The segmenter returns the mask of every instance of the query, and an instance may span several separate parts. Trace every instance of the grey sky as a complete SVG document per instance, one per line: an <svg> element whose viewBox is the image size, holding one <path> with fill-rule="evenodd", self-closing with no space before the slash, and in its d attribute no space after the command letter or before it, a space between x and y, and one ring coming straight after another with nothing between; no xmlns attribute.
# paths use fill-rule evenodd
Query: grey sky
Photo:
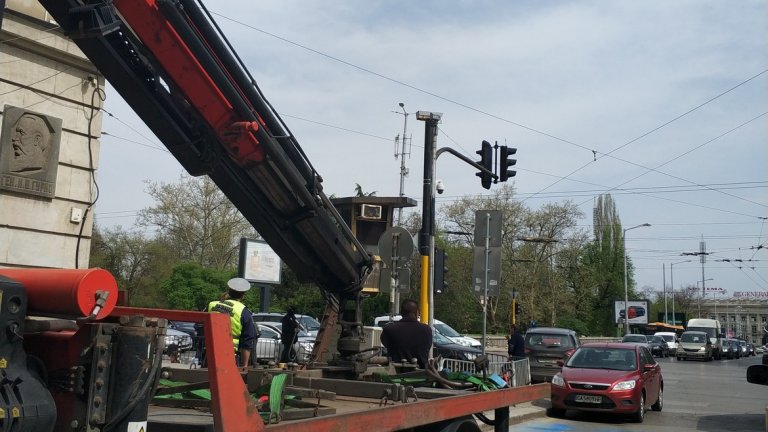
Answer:
<svg viewBox="0 0 768 432"><path fill-rule="evenodd" d="M421 109L443 113L437 145L452 147L473 158L483 139L518 148L515 188L533 209L547 202L573 199L587 216L579 225L589 229L593 197L612 189L624 227L650 222L653 226L628 232L627 248L637 267L637 285L662 288L662 265L671 263L686 260L680 253L697 251L702 234L711 254L705 269L706 284L734 291L768 291L768 256L765 247L768 234L768 175L768 1L559 1L367 2L233 2L207 5L266 95L280 113L324 179L327 194L353 195L355 183L382 196L399 194L399 161L394 158L394 136L402 133L404 116L395 112L402 101L409 114ZM131 226L136 211L152 203L144 192L144 180L174 182L183 170L162 146L113 91L109 92L105 108L116 116L105 118L99 173L101 192L97 215L101 224ZM447 191L437 199L438 206L465 195L484 193L472 168L446 154L437 163L437 177L443 180ZM406 195L421 200L424 124L408 115L408 135L413 136ZM702 280L699 263L675 264L675 287Z"/></svg>

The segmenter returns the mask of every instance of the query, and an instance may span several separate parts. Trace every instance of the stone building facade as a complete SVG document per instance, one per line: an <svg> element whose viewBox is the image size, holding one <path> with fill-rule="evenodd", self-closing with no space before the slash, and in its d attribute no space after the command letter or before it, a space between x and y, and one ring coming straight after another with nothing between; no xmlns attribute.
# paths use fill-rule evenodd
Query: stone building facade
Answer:
<svg viewBox="0 0 768 432"><path fill-rule="evenodd" d="M93 219L93 205L96 197L95 174L98 167L102 118L100 109L102 100L99 93L104 85L104 79L73 42L67 38L37 1L6 0L0 23L0 104L2 127L0 138L0 267L88 268Z"/></svg>
<svg viewBox="0 0 768 432"><path fill-rule="evenodd" d="M741 338L758 345L768 344L768 302L768 298L725 298L723 299L708 299L702 302L702 317L719 320L722 328L727 336Z"/></svg>

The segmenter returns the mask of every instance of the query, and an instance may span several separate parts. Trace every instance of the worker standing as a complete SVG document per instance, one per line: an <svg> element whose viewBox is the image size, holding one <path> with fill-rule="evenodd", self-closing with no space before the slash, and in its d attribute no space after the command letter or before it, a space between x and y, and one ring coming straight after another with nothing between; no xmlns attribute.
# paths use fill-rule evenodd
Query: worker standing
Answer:
<svg viewBox="0 0 768 432"><path fill-rule="evenodd" d="M384 326L380 338L381 342L387 350L389 357L395 362L409 362L416 359L420 368L425 368L428 363L429 353L432 346L432 329L427 325L419 322L418 303L412 299L407 299L402 302L400 310L403 318L399 321L392 322Z"/></svg>
<svg viewBox="0 0 768 432"><path fill-rule="evenodd" d="M292 305L287 308L287 313L281 318L281 336L282 350L280 358L280 363L288 363L297 357L294 347L298 336L299 324L295 316L295 309Z"/></svg>
<svg viewBox="0 0 768 432"><path fill-rule="evenodd" d="M232 278L227 282L228 290L224 299L210 302L207 309L208 312L212 312L223 313L229 315L234 349L236 358L236 364L246 369L249 365L252 351L256 341L256 331L253 320L252 314L242 302L243 297L251 288L250 282L243 278Z"/></svg>

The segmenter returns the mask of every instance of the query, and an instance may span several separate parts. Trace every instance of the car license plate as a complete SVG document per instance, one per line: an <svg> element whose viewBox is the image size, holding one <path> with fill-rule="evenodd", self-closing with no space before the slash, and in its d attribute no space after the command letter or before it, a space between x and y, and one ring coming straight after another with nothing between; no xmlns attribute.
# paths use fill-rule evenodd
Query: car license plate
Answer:
<svg viewBox="0 0 768 432"><path fill-rule="evenodd" d="M600 396L584 395L576 395L574 400L577 402L587 403L600 404L602 401L602 397Z"/></svg>

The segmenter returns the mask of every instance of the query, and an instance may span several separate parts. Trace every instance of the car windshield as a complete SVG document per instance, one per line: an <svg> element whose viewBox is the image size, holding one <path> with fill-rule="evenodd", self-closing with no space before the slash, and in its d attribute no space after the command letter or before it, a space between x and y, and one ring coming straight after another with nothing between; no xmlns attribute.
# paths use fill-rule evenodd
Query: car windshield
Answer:
<svg viewBox="0 0 768 432"><path fill-rule="evenodd" d="M433 343L437 345L442 345L449 344L453 343L453 342L441 334L437 332L433 332Z"/></svg>
<svg viewBox="0 0 768 432"><path fill-rule="evenodd" d="M636 370L637 366L636 354L633 349L608 348L581 347L575 351L573 355L567 361L566 366L573 368L596 369L621 370L627 371Z"/></svg>
<svg viewBox="0 0 768 432"><path fill-rule="evenodd" d="M567 335L550 334L540 333L526 334L526 346L533 347L558 348L571 348L573 345L570 339Z"/></svg>
<svg viewBox="0 0 768 432"><path fill-rule="evenodd" d="M302 316L297 316L297 320L301 323L304 328L309 331L314 330L318 330L322 324L317 320L310 316L304 315L300 315Z"/></svg>
<svg viewBox="0 0 768 432"><path fill-rule="evenodd" d="M651 342L656 343L660 343L664 342L664 339L662 337L658 336L652 336L650 339Z"/></svg>
<svg viewBox="0 0 768 432"><path fill-rule="evenodd" d="M668 342L672 342L674 341L674 337L671 335L660 335L660 337L664 339L664 340Z"/></svg>
<svg viewBox="0 0 768 432"><path fill-rule="evenodd" d="M460 337L461 335L451 327L446 324L442 323L435 323L434 326L437 331L441 334L448 337Z"/></svg>
<svg viewBox="0 0 768 432"><path fill-rule="evenodd" d="M646 336L642 335L625 335L623 339L621 340L624 342L637 342L646 343L647 341Z"/></svg>
<svg viewBox="0 0 768 432"><path fill-rule="evenodd" d="M704 343L706 340L706 336L705 334L697 333L684 333L681 337L681 342L692 343Z"/></svg>

